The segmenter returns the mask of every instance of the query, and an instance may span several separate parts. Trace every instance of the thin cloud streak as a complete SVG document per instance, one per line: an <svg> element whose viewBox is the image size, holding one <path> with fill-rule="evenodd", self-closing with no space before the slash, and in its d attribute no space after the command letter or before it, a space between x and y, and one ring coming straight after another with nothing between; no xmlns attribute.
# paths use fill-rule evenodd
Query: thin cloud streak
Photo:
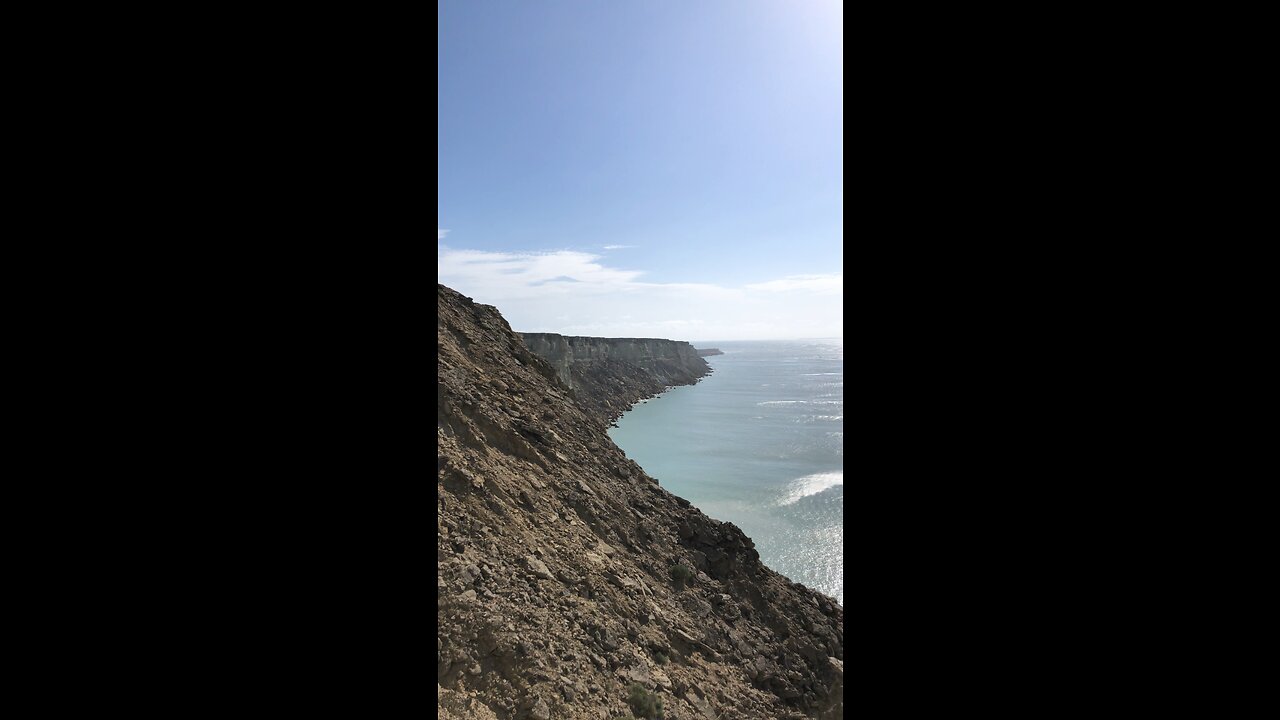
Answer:
<svg viewBox="0 0 1280 720"><path fill-rule="evenodd" d="M769 292L782 292L803 291L819 293L827 295L843 295L843 279L841 274L826 274L824 275L803 275L789 276L768 282L745 285L747 289Z"/></svg>
<svg viewBox="0 0 1280 720"><path fill-rule="evenodd" d="M454 248L438 246L438 281L481 302L495 305L516 331L621 337L662 337L688 340L781 339L843 336L842 304L843 280L842 273L790 276L736 288L696 283L659 283L642 281L643 271L610 267L601 263L601 255L569 250L533 253L494 252Z"/></svg>

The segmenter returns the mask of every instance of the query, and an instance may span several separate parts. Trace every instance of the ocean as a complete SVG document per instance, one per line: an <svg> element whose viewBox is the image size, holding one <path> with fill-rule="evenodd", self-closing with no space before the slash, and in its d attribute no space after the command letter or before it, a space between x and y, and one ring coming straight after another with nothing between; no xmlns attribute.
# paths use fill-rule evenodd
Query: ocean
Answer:
<svg viewBox="0 0 1280 720"><path fill-rule="evenodd" d="M705 358L714 371L695 385L676 387L653 399L642 402L621 417L609 433L616 444L669 491L690 501L710 517L734 523L753 539L764 564L790 579L833 596L843 605L843 340L756 342L694 342L694 348L718 348L726 354Z"/></svg>

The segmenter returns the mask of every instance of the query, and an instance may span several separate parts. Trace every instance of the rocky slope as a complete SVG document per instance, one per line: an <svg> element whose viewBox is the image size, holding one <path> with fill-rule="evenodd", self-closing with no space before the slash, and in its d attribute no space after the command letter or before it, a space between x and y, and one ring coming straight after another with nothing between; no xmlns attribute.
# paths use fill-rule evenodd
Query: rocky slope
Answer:
<svg viewBox="0 0 1280 720"><path fill-rule="evenodd" d="M648 701L661 700L667 719L841 717L843 691L843 609L827 596L793 583L761 565L751 540L732 524L715 521L663 489L608 439L605 418L575 402L556 368L532 352L496 311L440 285L438 297L438 712L448 718L628 718Z"/></svg>
<svg viewBox="0 0 1280 720"><path fill-rule="evenodd" d="M640 400L658 395L669 386L693 384L712 370L688 342L660 339L576 337L549 333L518 333L529 349L552 365L561 381L570 388L575 399L595 413L611 422Z"/></svg>

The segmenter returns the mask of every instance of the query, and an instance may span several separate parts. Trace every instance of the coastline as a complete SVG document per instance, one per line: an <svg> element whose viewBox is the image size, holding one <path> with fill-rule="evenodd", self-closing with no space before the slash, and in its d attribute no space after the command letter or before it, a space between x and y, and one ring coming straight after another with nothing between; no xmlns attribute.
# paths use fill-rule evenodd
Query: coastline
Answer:
<svg viewBox="0 0 1280 720"><path fill-rule="evenodd" d="M676 393L663 404L637 403L623 425L622 418L608 432L614 443L668 489L715 519L734 523L755 542L765 565L792 581L813 587L843 602L843 501L842 422L830 403L841 401L842 364L839 351L815 353L798 342L791 347L764 342L740 348L742 362L720 362L716 382L696 393ZM795 357L809 357L804 366L794 364ZM765 363L756 354L779 361Z"/></svg>

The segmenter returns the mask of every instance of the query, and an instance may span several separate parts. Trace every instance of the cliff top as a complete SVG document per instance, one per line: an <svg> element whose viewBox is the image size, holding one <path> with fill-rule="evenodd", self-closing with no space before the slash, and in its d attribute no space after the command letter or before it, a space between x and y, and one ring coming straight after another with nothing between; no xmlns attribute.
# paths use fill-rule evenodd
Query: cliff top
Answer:
<svg viewBox="0 0 1280 720"><path fill-rule="evenodd" d="M593 336L579 336L565 335L558 333L532 332L518 332L517 334L521 336L554 336L566 339L612 342L665 342L689 344L688 341L657 338L613 337L609 338Z"/></svg>

